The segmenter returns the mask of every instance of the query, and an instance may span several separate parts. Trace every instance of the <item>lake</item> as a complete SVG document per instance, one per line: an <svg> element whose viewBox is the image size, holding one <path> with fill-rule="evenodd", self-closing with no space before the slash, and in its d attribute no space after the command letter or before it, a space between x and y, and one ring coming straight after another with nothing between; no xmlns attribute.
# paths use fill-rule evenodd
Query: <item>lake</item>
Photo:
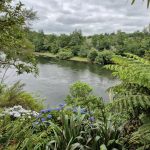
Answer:
<svg viewBox="0 0 150 150"><path fill-rule="evenodd" d="M110 87L116 85L119 81L112 76L110 71L109 71L105 69L101 66L93 64L89 64L85 63L70 61L55 60L54 58L38 57L39 76L35 77L31 74L24 74L17 76L14 69L9 69L6 76L5 82L11 84L19 80L24 83L26 84L24 88L26 90L32 93L37 96L39 96L45 99L46 108L47 107L55 106L61 103L62 103L69 92L69 89L70 85L77 81L81 81L85 82L89 84L93 87L93 92L95 95L103 97L105 101L108 101L109 99L108 93L105 91Z"/></svg>

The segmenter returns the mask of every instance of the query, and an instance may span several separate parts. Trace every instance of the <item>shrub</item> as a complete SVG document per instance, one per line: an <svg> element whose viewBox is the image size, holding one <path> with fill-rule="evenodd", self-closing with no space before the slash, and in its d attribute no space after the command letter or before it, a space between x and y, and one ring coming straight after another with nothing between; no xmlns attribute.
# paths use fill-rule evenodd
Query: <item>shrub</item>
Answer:
<svg viewBox="0 0 150 150"><path fill-rule="evenodd" d="M78 51L78 56L83 57L87 57L87 56L89 52L89 47L85 45L82 45L79 52Z"/></svg>
<svg viewBox="0 0 150 150"><path fill-rule="evenodd" d="M98 51L96 50L92 50L88 55L88 59L92 62L94 62L96 57L98 56Z"/></svg>
<svg viewBox="0 0 150 150"><path fill-rule="evenodd" d="M64 60L66 60L72 57L72 53L70 52L65 51L67 52L64 51L61 51L57 54L57 58Z"/></svg>
<svg viewBox="0 0 150 150"><path fill-rule="evenodd" d="M108 111L106 106L101 99L99 99L92 94L92 88L88 84L81 82L77 82L71 86L70 91L70 97L73 101L72 105L61 104L56 108L41 110L39 114L36 118L28 117L23 120L20 118L16 118L12 120L10 116L4 116L4 118L0 119L0 148L3 149L18 149L16 150L25 149L73 149L71 150L80 149L90 149L99 150L101 146L101 148L105 147L108 149L123 149L119 142L120 136L120 119L117 115L116 120L115 120L113 115ZM74 104L83 106L82 107L78 106L74 106ZM9 109L9 113L12 111ZM90 111L87 110L90 108Z"/></svg>
<svg viewBox="0 0 150 150"><path fill-rule="evenodd" d="M110 51L106 50L103 51L98 53L98 55L95 60L95 63L104 65L107 64L111 64L112 63L112 59L111 61L113 54L114 56L114 53Z"/></svg>
<svg viewBox="0 0 150 150"><path fill-rule="evenodd" d="M17 118L21 118L25 119L26 118L30 118L35 117L39 115L40 114L34 111L24 109L22 106L18 105L19 106L15 105L14 107L6 108L0 113L0 117L10 116L11 117L14 119Z"/></svg>
<svg viewBox="0 0 150 150"><path fill-rule="evenodd" d="M111 122L111 118L108 119L104 118L96 122L94 117L87 118L87 114L81 114L80 112L76 113L72 113L71 115L68 115L62 110L58 112L59 117L56 118L57 122L53 120L54 116L48 114L51 112L43 110L41 113L40 122L38 119L38 122L32 119L28 119L24 120L18 119L10 121L9 118L5 118L2 120L0 120L0 132L1 136L0 141L0 148L5 149L13 148L18 150L23 149L52 149L50 150L59 149L86 149L90 149L99 150L101 145L105 145L109 149L117 148L122 149L117 141L120 132L116 125L115 126L111 125L114 122ZM104 116L106 116L104 112Z"/></svg>
<svg viewBox="0 0 150 150"><path fill-rule="evenodd" d="M73 97L85 97L89 95L92 91L92 87L91 87L86 83L78 81L79 82L74 83L70 88L70 92Z"/></svg>
<svg viewBox="0 0 150 150"><path fill-rule="evenodd" d="M71 46L71 49L73 56L78 56L78 54L80 50L81 46L79 45L75 45L77 46Z"/></svg>
<svg viewBox="0 0 150 150"><path fill-rule="evenodd" d="M89 113L95 109L99 107L100 104L101 106L102 98L97 97L92 94L92 89L93 91L92 87L91 87L86 83L78 81L79 82L74 83L70 88L70 94L67 96L66 101L68 105L76 106L80 106L86 108L86 109Z"/></svg>
<svg viewBox="0 0 150 150"><path fill-rule="evenodd" d="M128 150L132 149L145 150L146 150L150 149L150 117L150 84L150 62L144 59L132 54L127 53L123 56L119 56L119 55L113 57L113 60L115 64L111 65L107 65L106 69L109 69L113 71L113 75L119 77L122 82L118 85L114 87L110 88L111 93L114 95L113 100L109 105L110 109L111 110L115 113L120 112L120 113L128 115L129 117L128 121L124 124L123 139L124 144Z"/></svg>
<svg viewBox="0 0 150 150"><path fill-rule="evenodd" d="M57 43L55 42L56 43L52 43L51 46L51 51L50 52L54 54L57 54L59 50L59 47Z"/></svg>
<svg viewBox="0 0 150 150"><path fill-rule="evenodd" d="M144 58L150 61L150 50L148 50L146 51L145 52Z"/></svg>
<svg viewBox="0 0 150 150"><path fill-rule="evenodd" d="M33 96L32 95L28 93L23 91L23 88L24 84L22 84L19 82L16 83L12 86L8 88L9 87L3 86L3 89L1 89L0 98L1 104L0 102L0 107L4 108L5 107L12 107L17 104L18 105L20 105L27 109L35 110L38 111L42 109L43 107L42 101L37 99L38 98L33 98Z"/></svg>

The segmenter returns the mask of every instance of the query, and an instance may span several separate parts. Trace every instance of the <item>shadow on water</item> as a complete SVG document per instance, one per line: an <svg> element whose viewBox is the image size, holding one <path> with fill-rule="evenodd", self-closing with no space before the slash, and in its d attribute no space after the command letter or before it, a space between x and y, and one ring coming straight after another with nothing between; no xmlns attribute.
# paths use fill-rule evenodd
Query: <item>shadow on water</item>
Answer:
<svg viewBox="0 0 150 150"><path fill-rule="evenodd" d="M55 58L43 57L38 57L37 59L40 64L57 64L57 66L65 68L71 70L69 69L77 71L83 71L87 70L94 74L108 78L112 80L115 79L112 75L111 73L112 73L111 71L107 70L102 66L95 64L81 62L71 61L63 60L59 60Z"/></svg>

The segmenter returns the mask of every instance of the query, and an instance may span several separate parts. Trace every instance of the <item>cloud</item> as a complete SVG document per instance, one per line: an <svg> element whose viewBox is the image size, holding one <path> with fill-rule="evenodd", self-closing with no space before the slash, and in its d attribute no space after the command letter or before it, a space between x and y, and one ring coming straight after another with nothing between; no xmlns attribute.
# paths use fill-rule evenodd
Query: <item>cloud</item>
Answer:
<svg viewBox="0 0 150 150"><path fill-rule="evenodd" d="M76 29L81 29L85 35L93 34L104 33L106 32L109 33L114 32L120 29L127 32L132 32L137 30L141 30L150 23L150 11L146 8L146 4L141 1L137 1L135 4L131 6L131 0L94 0L37 0L21 0L26 6L32 8L37 11L38 18L40 19L34 22L32 27L35 31L43 29L47 33L54 33L58 34L71 32Z"/></svg>

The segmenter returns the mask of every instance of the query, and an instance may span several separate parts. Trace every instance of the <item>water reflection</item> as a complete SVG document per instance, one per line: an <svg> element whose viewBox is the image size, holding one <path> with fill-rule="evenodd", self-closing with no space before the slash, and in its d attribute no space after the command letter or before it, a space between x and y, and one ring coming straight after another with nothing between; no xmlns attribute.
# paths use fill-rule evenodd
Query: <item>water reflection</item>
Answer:
<svg viewBox="0 0 150 150"><path fill-rule="evenodd" d="M31 74L28 75L26 74L19 76L14 75L13 73L12 77L10 72L8 72L11 79L9 82L20 80L22 80L22 82L26 83L25 89L28 91L32 92L41 96L41 97L45 97L46 101L45 102L47 106L47 107L56 105L64 100L69 91L69 86L75 82L80 80L81 81L89 83L93 88L94 90L94 94L101 96L106 100L108 100L108 94L106 93L106 89L110 87L115 85L118 81L118 80L113 78L110 71L106 70L102 67L97 65L83 63L68 61L64 61L48 58L43 57L39 57L38 59L39 69L40 72L38 77L36 78Z"/></svg>

